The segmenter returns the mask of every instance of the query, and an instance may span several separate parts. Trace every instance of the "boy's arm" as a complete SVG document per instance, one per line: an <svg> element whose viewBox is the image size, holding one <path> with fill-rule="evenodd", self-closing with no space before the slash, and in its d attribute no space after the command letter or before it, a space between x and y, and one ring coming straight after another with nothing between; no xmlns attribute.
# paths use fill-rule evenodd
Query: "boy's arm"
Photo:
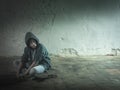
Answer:
<svg viewBox="0 0 120 90"><path fill-rule="evenodd" d="M20 73L20 72L26 62L27 58L27 54L26 56L27 52L27 48L25 46L24 50L24 54L23 52L22 58L17 70L16 75L19 79Z"/></svg>
<svg viewBox="0 0 120 90"><path fill-rule="evenodd" d="M23 65L23 63L21 61L18 67L16 75L18 79L19 78L21 69L22 69Z"/></svg>
<svg viewBox="0 0 120 90"><path fill-rule="evenodd" d="M29 67L24 74L27 75L33 66L34 67L36 65L36 61L33 61L31 65Z"/></svg>

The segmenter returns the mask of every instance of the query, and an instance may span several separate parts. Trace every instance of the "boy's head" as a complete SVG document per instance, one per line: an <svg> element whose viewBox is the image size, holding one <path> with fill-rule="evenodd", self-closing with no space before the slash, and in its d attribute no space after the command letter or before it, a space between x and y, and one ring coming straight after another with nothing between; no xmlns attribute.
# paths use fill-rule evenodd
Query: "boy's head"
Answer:
<svg viewBox="0 0 120 90"><path fill-rule="evenodd" d="M39 43L39 39L31 32L27 32L25 36L25 42L27 46L34 49L37 48L37 47Z"/></svg>
<svg viewBox="0 0 120 90"><path fill-rule="evenodd" d="M30 48L35 49L37 47L37 43L35 39L30 39L29 42L29 47L32 47Z"/></svg>

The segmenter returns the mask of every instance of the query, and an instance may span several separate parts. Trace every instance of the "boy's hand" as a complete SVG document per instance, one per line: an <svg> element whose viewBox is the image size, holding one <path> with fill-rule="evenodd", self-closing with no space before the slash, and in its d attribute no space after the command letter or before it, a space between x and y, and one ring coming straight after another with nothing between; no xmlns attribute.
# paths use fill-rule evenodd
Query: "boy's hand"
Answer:
<svg viewBox="0 0 120 90"><path fill-rule="evenodd" d="M27 74L28 76L29 72L27 69L24 74L25 77Z"/></svg>
<svg viewBox="0 0 120 90"><path fill-rule="evenodd" d="M20 75L17 71L16 76L18 79L20 76Z"/></svg>

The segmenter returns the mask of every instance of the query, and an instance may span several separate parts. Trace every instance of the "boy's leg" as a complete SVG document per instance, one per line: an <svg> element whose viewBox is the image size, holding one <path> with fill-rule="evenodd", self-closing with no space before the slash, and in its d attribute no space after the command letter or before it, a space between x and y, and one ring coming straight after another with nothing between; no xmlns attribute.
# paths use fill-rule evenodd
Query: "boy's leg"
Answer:
<svg viewBox="0 0 120 90"><path fill-rule="evenodd" d="M14 70L17 72L20 62L20 60L17 60L13 61Z"/></svg>
<svg viewBox="0 0 120 90"><path fill-rule="evenodd" d="M29 76L34 76L35 74L39 74L44 72L45 71L45 67L43 65L39 65L37 66L36 66L31 69L29 74L31 75Z"/></svg>
<svg viewBox="0 0 120 90"><path fill-rule="evenodd" d="M15 69L15 72L17 72L21 61L19 60L17 60L13 62L13 65ZM20 77L24 76L24 71L25 73L26 69L24 65L19 74Z"/></svg>

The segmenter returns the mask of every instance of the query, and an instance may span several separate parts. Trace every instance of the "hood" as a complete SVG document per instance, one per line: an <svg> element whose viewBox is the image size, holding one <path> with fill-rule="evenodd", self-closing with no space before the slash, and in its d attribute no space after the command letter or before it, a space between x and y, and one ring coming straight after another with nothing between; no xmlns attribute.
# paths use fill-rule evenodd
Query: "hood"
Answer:
<svg viewBox="0 0 120 90"><path fill-rule="evenodd" d="M37 45L39 43L39 39L31 32L27 32L25 36L25 42L28 47L29 41L28 43L29 39L35 39L37 41Z"/></svg>

